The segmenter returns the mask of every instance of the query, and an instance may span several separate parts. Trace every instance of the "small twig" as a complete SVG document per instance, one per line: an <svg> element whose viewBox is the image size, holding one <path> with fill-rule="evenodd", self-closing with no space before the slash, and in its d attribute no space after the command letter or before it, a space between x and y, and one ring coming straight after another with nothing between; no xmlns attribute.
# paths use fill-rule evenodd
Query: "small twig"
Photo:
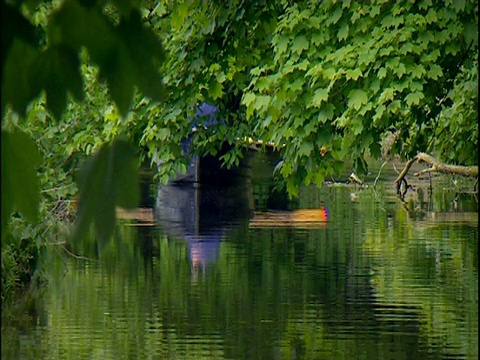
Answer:
<svg viewBox="0 0 480 360"><path fill-rule="evenodd" d="M429 172L429 190L431 194L433 191L432 179L431 172Z"/></svg>
<svg viewBox="0 0 480 360"><path fill-rule="evenodd" d="M53 225L49 225L44 231L41 236L43 238L47 232L52 226Z"/></svg>
<svg viewBox="0 0 480 360"><path fill-rule="evenodd" d="M98 262L98 260L90 258L83 256L77 255L69 251L65 246L61 245L62 247L67 253L68 254L78 259L80 259L92 261Z"/></svg>
<svg viewBox="0 0 480 360"><path fill-rule="evenodd" d="M373 186L374 188L375 189L380 176L384 166L388 163L387 162L386 160L382 165L376 178L375 178Z"/></svg>
<svg viewBox="0 0 480 360"><path fill-rule="evenodd" d="M57 242L45 242L44 245L47 246L62 245L63 245L67 243L64 241L61 241Z"/></svg>
<svg viewBox="0 0 480 360"><path fill-rule="evenodd" d="M392 165L394 170L397 174L401 174L400 173L396 167L394 163L392 163Z"/></svg>
<svg viewBox="0 0 480 360"><path fill-rule="evenodd" d="M459 188L458 183L459 182L455 179L451 179L454 186L458 189Z"/></svg>
<svg viewBox="0 0 480 360"><path fill-rule="evenodd" d="M61 260L64 267L65 271L63 276L65 276L68 271L68 269L66 265L64 260L62 259L62 255L60 253L58 249L58 247L54 247L54 249L57 253L59 255L60 259Z"/></svg>
<svg viewBox="0 0 480 360"><path fill-rule="evenodd" d="M64 186L53 187L55 188L46 189L39 191L42 193L46 193L59 190L62 189L66 188L70 185L62 185Z"/></svg>

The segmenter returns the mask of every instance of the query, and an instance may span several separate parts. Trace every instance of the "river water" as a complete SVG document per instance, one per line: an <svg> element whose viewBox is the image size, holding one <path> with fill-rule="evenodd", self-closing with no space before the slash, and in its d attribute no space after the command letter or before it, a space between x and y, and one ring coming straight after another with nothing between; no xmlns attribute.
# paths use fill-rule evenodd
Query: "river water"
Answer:
<svg viewBox="0 0 480 360"><path fill-rule="evenodd" d="M276 183L269 176L272 167L271 158L259 156L253 162L251 176L233 187L209 186L161 187L152 217L147 211L140 220L123 220L113 241L99 249L95 242L72 245L70 251L86 258L75 258L53 247L46 251L44 269L50 283L23 315L2 325L2 358L29 359L411 359L478 359L478 204L474 195L456 193L434 180L432 195L419 188L411 191L415 196L402 203L394 192L392 184L395 174L386 167L376 189L351 186L325 186L320 189L302 188L298 199L290 200L280 191L275 190Z"/></svg>

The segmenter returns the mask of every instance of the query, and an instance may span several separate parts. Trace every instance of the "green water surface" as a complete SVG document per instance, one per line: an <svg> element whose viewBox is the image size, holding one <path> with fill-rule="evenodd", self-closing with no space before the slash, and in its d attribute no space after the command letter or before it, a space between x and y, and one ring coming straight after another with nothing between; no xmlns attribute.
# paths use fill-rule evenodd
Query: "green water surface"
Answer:
<svg viewBox="0 0 480 360"><path fill-rule="evenodd" d="M44 268L50 283L20 318L2 323L2 358L23 359L406 359L478 359L478 204L473 196L460 196L446 189L405 204L383 186L365 189L349 186L325 186L320 189L304 188L295 202L275 194L271 180L255 175L250 181L254 209L271 210L290 216L286 210L327 208L329 221L306 226L293 223L282 226L253 227L248 217L225 218L228 209L216 209L217 213L208 213L204 224L191 228L180 219L172 226L172 219L156 226L140 226L136 221L126 221L119 225L116 240L99 250L95 242L69 247L71 251L86 258L76 258L52 247L47 251ZM221 190L220 199L240 197L239 190Z"/></svg>

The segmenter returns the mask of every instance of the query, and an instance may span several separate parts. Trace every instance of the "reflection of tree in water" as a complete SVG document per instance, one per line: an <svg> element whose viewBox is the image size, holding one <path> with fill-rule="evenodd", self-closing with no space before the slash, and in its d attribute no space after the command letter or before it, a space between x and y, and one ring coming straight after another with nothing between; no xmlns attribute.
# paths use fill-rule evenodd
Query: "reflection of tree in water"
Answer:
<svg viewBox="0 0 480 360"><path fill-rule="evenodd" d="M179 334L222 334L222 342L226 357L237 358L239 353L248 358L282 358L287 348L292 358L312 357L328 350L330 354L343 358L360 356L364 358L403 358L408 359L431 358L427 351L439 351L435 358L442 358L441 348L430 348L422 335L425 310L413 303L403 303L384 298L373 281L379 278L378 270L371 258L358 250L358 243L367 229L373 226L382 228L390 226L388 211L363 206L359 198L353 207L348 189L333 192L325 190L319 198L329 203L333 222L323 227L306 228L284 227L242 227L234 237L230 232L223 237L222 228L236 216L224 216L231 208L222 198L222 191L212 192L202 200L194 197L205 195L208 191L191 196L188 189L173 188L174 197L167 190L164 199L168 230L186 241L192 274L188 287L174 302L175 311L185 315L180 319L170 317L171 326L177 329ZM268 209L269 184L259 186L253 182L259 197ZM292 217L292 212L273 212L276 221L279 215ZM299 203L305 207L319 204L316 198L314 203ZM354 219L367 219L369 225ZM405 238L402 234L396 234L395 239ZM178 288L178 284L172 284L172 289ZM380 253L391 254L393 250ZM233 193L232 199L240 195ZM359 351L358 342L363 343ZM188 323L181 322L188 318Z"/></svg>
<svg viewBox="0 0 480 360"><path fill-rule="evenodd" d="M145 274L148 278L153 272L153 261L152 261L154 257L159 257L160 254L158 246L158 233L157 229L151 227L143 226L136 227L137 231L136 241L137 245L140 250L143 260L144 267L145 271Z"/></svg>

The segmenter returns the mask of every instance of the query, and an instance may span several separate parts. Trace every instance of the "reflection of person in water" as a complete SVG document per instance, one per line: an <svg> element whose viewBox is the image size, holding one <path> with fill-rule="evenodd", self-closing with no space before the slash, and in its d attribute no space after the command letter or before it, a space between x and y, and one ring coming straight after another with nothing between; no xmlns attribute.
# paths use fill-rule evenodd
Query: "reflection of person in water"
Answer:
<svg viewBox="0 0 480 360"><path fill-rule="evenodd" d="M219 253L221 241L223 237L223 231L218 231L218 232L193 236L187 236L189 258L192 268L192 281L196 282L200 271L203 275L207 266L214 263L217 260Z"/></svg>

